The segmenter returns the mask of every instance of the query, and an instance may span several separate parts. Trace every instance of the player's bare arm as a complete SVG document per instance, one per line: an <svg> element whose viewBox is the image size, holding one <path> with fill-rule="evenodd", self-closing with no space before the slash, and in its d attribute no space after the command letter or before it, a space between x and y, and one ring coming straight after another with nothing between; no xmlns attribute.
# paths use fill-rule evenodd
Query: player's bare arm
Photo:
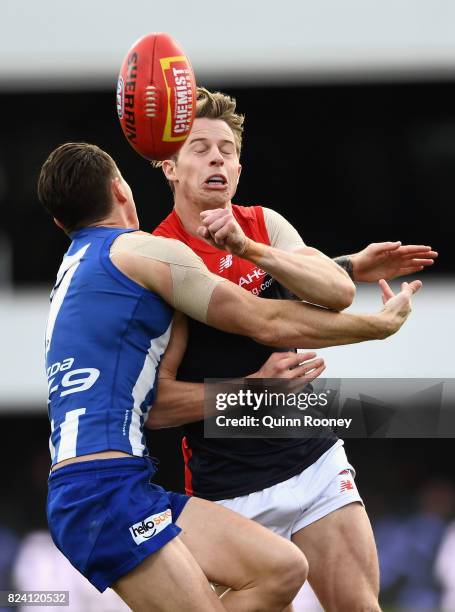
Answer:
<svg viewBox="0 0 455 612"><path fill-rule="evenodd" d="M301 299L335 310L342 310L351 304L355 295L355 287L348 275L340 266L316 249L305 246L291 252L256 242L246 236L229 208L201 211L201 226L198 231L199 235L213 245L252 262L258 265Z"/></svg>
<svg viewBox="0 0 455 612"><path fill-rule="evenodd" d="M236 286L230 283L221 284L214 290L208 311L207 323L224 331L249 336L260 343L276 347L303 346L314 349L378 339L383 339L397 332L406 320L411 310L411 296L421 288L420 280L410 283L403 283L401 292L389 300L380 312L372 314L360 314L333 312L321 307L295 301L267 300L255 297L240 289L245 295L240 294Z"/></svg>
<svg viewBox="0 0 455 612"><path fill-rule="evenodd" d="M145 425L150 428L158 429L177 426L187 423L202 420L204 416L204 384L198 383L176 381L177 371L183 357L186 348L188 331L186 317L183 313L176 311L174 317L170 340L167 348L161 360L157 393L149 418Z"/></svg>
<svg viewBox="0 0 455 612"><path fill-rule="evenodd" d="M340 279L336 277L334 285L333 268L336 262L355 282L376 282L382 279L388 280L422 271L433 264L439 254L428 245L402 245L401 241L393 242L372 243L357 253L339 257L331 260L319 251L310 247L303 246L303 242L292 226L276 212L265 208L264 212L280 218L280 229L284 227L289 236L287 248L274 249L246 238L242 230L230 211L224 209L220 211L205 211L201 213L202 224L198 232L200 236L219 248L224 248L259 265L289 288L302 299L337 310L345 308L352 303L354 287L344 284L339 288ZM337 296L333 294L335 286L341 292L336 305ZM280 246L285 244L280 236Z"/></svg>
<svg viewBox="0 0 455 612"><path fill-rule="evenodd" d="M185 245L177 241L156 237L141 233L123 235L117 239L111 251L112 260L124 273L143 286L157 293L175 308L202 322L224 331L248 336L260 343L280 348L299 346L318 348L384 338L396 333L405 321L411 310L411 296L421 288L421 282L403 283L401 292L389 300L380 312L372 314L356 314L335 312L305 303L282 300L270 300L256 297L236 285L209 272L201 260Z"/></svg>
<svg viewBox="0 0 455 612"><path fill-rule="evenodd" d="M177 380L177 372L185 352L188 333L186 316L177 311L175 314L169 343L160 365L159 380L156 397L146 426L155 429L173 427L201 420L205 418L204 395L204 385L200 383L185 382ZM258 371L246 376L248 378L271 378L302 379L306 382L310 382L319 376L325 369L324 359L317 357L315 352L298 353L290 352L278 352L272 354Z"/></svg>

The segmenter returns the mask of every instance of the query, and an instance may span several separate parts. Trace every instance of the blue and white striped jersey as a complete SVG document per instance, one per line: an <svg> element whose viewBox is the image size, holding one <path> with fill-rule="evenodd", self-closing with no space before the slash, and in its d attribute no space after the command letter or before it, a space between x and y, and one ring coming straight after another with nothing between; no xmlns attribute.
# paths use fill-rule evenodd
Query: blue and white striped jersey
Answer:
<svg viewBox="0 0 455 612"><path fill-rule="evenodd" d="M52 294L45 342L51 428L50 447L53 464L68 458L108 450L117 450L139 456L148 455L143 432L143 425L155 396L158 365L169 341L173 311L159 296L145 289L124 275L110 260L109 253L112 242L121 234L131 230L103 227L90 227L72 234L73 241L62 262Z"/></svg>

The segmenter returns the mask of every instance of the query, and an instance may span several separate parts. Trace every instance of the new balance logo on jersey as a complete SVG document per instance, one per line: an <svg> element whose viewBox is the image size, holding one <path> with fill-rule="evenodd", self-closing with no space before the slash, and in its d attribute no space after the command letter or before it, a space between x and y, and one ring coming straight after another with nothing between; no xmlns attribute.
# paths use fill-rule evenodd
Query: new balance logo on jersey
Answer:
<svg viewBox="0 0 455 612"><path fill-rule="evenodd" d="M130 527L129 530L136 544L138 545L146 541L156 535L171 523L172 519L172 513L170 508L160 513L148 517Z"/></svg>
<svg viewBox="0 0 455 612"><path fill-rule="evenodd" d="M233 263L233 257L231 253L220 259L218 274L219 273L223 272L222 271L231 267Z"/></svg>
<svg viewBox="0 0 455 612"><path fill-rule="evenodd" d="M354 487L353 483L349 480L342 480L340 484L340 493L350 490L352 490L355 488Z"/></svg>

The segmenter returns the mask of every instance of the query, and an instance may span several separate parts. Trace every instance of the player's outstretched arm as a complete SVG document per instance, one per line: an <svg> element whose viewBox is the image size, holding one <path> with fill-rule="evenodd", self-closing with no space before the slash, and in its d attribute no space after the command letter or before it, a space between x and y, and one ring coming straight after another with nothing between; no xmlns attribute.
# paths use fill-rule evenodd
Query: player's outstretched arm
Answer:
<svg viewBox="0 0 455 612"><path fill-rule="evenodd" d="M326 309L308 304L286 300L270 300L256 297L238 286L209 272L201 260L184 244L174 240L136 233L124 235L117 240L111 252L112 260L124 273L143 286L157 293L175 308L202 322L227 332L248 336L261 343L274 347L304 346L308 348L318 348L384 338L396 332L405 321L411 309L411 296L422 286L418 280L410 284L404 283L401 293L389 300L381 312L372 314L356 314L333 312Z"/></svg>
<svg viewBox="0 0 455 612"><path fill-rule="evenodd" d="M335 310L342 310L351 304L355 295L355 286L345 271L332 260L316 249L305 246L299 237L300 248L291 251L273 247L252 240L245 235L230 209L216 209L201 212L201 226L198 231L199 235L216 247L230 252L259 266L293 293L303 300ZM282 223L298 236L294 229L281 217Z"/></svg>
<svg viewBox="0 0 455 612"><path fill-rule="evenodd" d="M303 346L313 349L385 338L397 332L406 320L411 310L411 296L421 288L420 280L409 283L403 283L401 292L394 297L390 290L388 301L380 312L369 314L356 314L335 312L316 306L300 302L281 300L267 300L256 297L230 283L223 283L215 288L208 308L207 323L225 331L247 335L259 342L271 346L281 347L292 346ZM384 285L382 289L384 296Z"/></svg>

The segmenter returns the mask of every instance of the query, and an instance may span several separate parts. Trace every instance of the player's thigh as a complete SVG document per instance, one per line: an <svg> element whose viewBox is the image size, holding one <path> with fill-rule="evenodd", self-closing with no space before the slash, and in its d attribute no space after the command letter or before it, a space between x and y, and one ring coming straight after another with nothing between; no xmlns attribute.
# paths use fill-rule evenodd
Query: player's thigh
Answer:
<svg viewBox="0 0 455 612"><path fill-rule="evenodd" d="M355 501L338 509L293 534L292 540L304 553L308 560L309 566L308 579L325 609L347 610L351 607L350 612L356 609L374 610L378 609L376 604L379 588L379 572L377 552L370 522L363 506ZM360 601L364 605L368 607L360 608ZM350 603L352 594L355 602Z"/></svg>
<svg viewBox="0 0 455 612"><path fill-rule="evenodd" d="M306 576L307 564L304 556L295 545L258 524L222 506L197 498L192 498L186 505L176 522L182 529L180 536L208 578L213 582L231 587L237 590L261 580L265 574L293 571L302 575L302 583Z"/></svg>
<svg viewBox="0 0 455 612"><path fill-rule="evenodd" d="M123 600L136 612L153 610L157 612L174 612L178 610L185 610L189 612L209 612L224 609L212 589L198 564L181 540L177 537L149 556L131 571L123 576L111 586Z"/></svg>

